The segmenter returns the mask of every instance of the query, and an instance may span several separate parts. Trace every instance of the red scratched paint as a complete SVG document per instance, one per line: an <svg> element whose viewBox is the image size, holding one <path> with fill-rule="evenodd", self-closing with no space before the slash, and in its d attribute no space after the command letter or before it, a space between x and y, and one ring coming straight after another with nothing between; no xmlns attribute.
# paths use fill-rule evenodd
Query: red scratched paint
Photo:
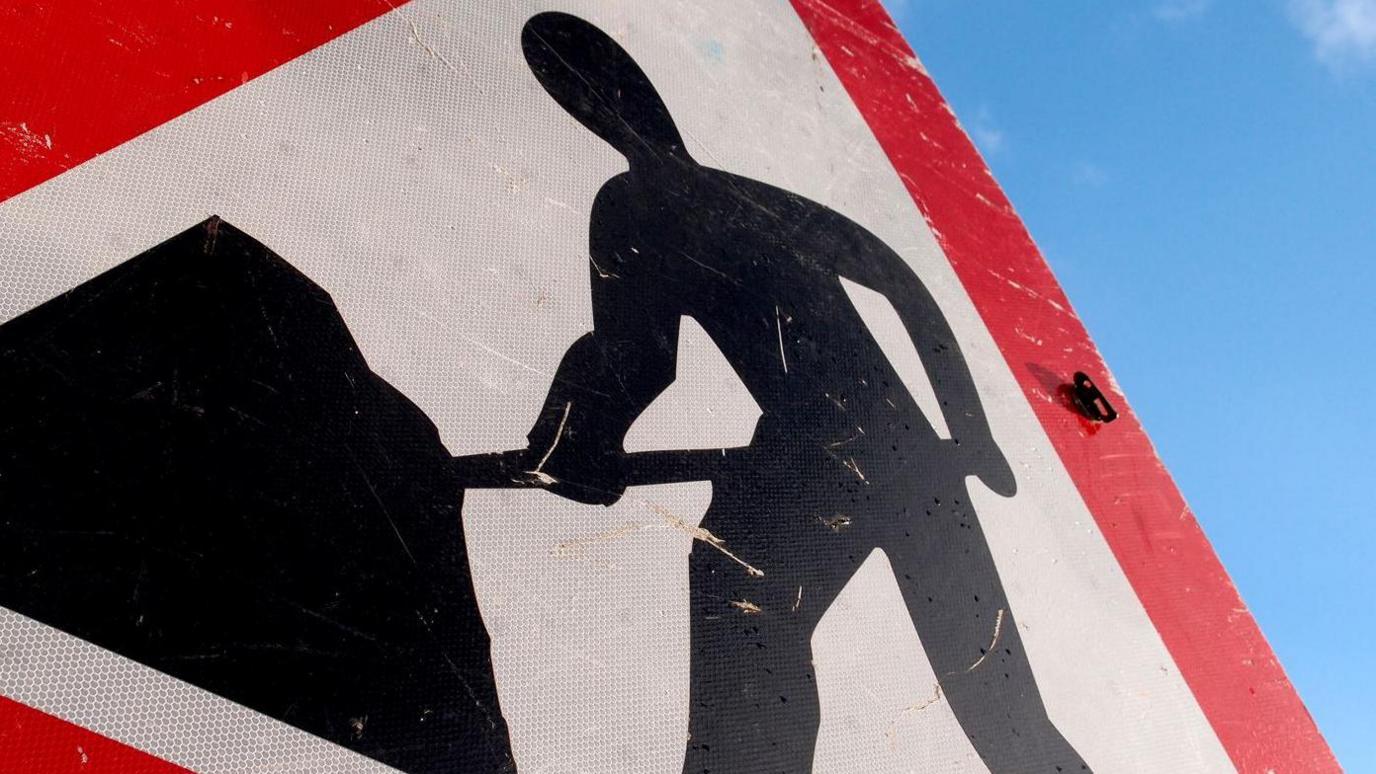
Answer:
<svg viewBox="0 0 1376 774"><path fill-rule="evenodd" d="M891 19L877 0L791 0L795 8L870 127L934 231L1024 391L1123 570L1232 761L1241 773L1342 771L1136 419L1115 387L1114 401L1122 415L1111 425L1093 426L1070 411L1057 390L1076 370L1106 376L1106 366L1020 220Z"/></svg>
<svg viewBox="0 0 1376 774"><path fill-rule="evenodd" d="M0 0L0 80L5 98L0 103L0 202L13 196L220 95L372 19L407 0L218 0L212 3L199 0Z"/></svg>
<svg viewBox="0 0 1376 774"><path fill-rule="evenodd" d="M23 772L34 774L190 774L187 770L111 740L60 719L0 696L0 772Z"/></svg>
<svg viewBox="0 0 1376 774"><path fill-rule="evenodd" d="M5 90L0 106L0 201L6 200L279 66L408 1L401 0L219 0L213 4L191 0L85 0L81 2L0 0L0 82ZM187 770L0 696L0 772L130 774L170 774Z"/></svg>

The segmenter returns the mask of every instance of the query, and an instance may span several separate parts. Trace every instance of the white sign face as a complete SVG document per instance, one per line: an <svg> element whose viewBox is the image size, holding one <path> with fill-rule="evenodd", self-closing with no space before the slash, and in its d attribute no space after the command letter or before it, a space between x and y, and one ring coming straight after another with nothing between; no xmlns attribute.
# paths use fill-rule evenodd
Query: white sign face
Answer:
<svg viewBox="0 0 1376 774"><path fill-rule="evenodd" d="M953 268L879 143L791 5L720 0L473 4L418 1L394 10L0 206L0 357L11 376L5 442L34 447L5 491L6 515L33 542L0 578L0 694L198 772L518 770L522 772L1230 771L1234 769Z"/></svg>

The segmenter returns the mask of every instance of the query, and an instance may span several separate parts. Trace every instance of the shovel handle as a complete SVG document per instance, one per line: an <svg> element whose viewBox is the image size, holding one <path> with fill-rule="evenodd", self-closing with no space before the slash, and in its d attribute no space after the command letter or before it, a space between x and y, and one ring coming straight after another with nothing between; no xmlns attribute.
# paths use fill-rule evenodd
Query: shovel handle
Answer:
<svg viewBox="0 0 1376 774"><path fill-rule="evenodd" d="M743 454L747 446L717 449L647 451L622 455L622 482L627 486L636 486L713 480L725 465ZM546 488L551 480L536 471L525 469L529 459L528 450L522 449L502 452L465 455L453 458L461 486L466 489L521 488Z"/></svg>

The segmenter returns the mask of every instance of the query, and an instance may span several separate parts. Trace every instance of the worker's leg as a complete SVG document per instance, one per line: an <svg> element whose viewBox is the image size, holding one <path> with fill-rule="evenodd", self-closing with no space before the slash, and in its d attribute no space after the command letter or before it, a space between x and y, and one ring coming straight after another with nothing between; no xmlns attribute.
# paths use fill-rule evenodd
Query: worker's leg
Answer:
<svg viewBox="0 0 1376 774"><path fill-rule="evenodd" d="M696 542L690 557L691 609L691 674L689 734L684 774L755 772L763 774L805 774L810 771L821 717L810 643L813 630L852 572L848 563L815 553L824 546L811 536L799 535L794 539L776 533L763 545L727 538L722 545L765 575L759 576L704 541ZM780 553L788 553L786 561L778 561Z"/></svg>
<svg viewBox="0 0 1376 774"><path fill-rule="evenodd" d="M993 774L1020 772L1084 772L1088 767L1048 718L990 550L963 486L951 486L943 494L905 505L912 522L907 537L892 538L885 547L923 646L940 683L941 690L971 742Z"/></svg>

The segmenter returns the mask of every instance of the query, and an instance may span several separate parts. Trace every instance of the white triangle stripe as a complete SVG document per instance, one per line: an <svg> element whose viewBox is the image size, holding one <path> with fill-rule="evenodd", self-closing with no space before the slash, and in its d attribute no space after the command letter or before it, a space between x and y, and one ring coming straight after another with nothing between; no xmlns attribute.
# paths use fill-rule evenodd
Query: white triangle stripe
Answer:
<svg viewBox="0 0 1376 774"><path fill-rule="evenodd" d="M125 744L203 774L234 774L257 771L280 773L344 774L395 771L377 762L5 608L0 608L0 639L5 645L0 671L0 694Z"/></svg>

